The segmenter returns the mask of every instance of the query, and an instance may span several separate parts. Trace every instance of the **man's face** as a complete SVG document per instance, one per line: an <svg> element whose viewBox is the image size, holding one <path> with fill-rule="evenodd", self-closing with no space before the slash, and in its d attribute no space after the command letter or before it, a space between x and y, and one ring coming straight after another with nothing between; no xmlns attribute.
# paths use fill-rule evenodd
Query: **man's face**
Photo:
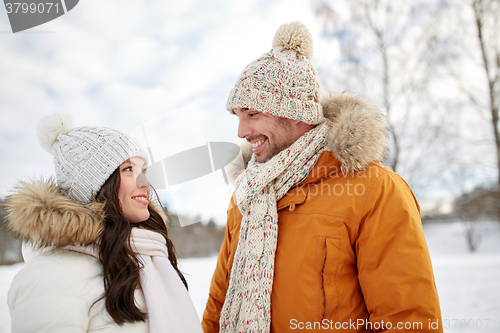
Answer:
<svg viewBox="0 0 500 333"><path fill-rule="evenodd" d="M266 114L252 109L247 109L237 108L233 110L239 118L238 136L245 139L253 145L252 151L256 156L257 162L264 163L294 143L298 137L296 131L293 120L288 119Z"/></svg>

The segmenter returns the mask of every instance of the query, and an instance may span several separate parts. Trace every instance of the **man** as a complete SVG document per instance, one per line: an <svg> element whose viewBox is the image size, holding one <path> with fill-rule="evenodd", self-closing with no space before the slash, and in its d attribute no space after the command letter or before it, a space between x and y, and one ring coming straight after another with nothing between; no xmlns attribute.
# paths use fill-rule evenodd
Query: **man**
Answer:
<svg viewBox="0 0 500 333"><path fill-rule="evenodd" d="M253 156L246 169L236 182L236 190L230 204L226 233L212 281L202 325L205 332L275 332L340 330L350 332L376 332L390 330L421 332L442 332L440 308L430 260L421 225L418 205L410 189L402 178L378 162L384 152L387 134L384 119L378 109L365 100L351 94L331 95L319 101L319 86L316 73L311 63L312 39L306 27L297 21L280 27L273 41L273 49L246 67L230 94L227 109L239 117L238 135L252 144Z"/></svg>

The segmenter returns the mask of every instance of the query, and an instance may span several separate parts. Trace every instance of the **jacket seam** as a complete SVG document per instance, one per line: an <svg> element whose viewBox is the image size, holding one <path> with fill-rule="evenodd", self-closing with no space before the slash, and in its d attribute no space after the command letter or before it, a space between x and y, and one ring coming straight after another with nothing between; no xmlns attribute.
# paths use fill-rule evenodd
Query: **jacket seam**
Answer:
<svg viewBox="0 0 500 333"><path fill-rule="evenodd" d="M368 191L364 197L363 200L361 207L356 217L356 221L357 221L361 222L362 214L365 210L367 201L370 196L373 189L376 183L380 181L385 176L389 174L390 173L386 170L382 170L385 172L375 178L370 186ZM360 231L358 233L358 238L359 236ZM361 230L361 224L360 226L360 230Z"/></svg>
<svg viewBox="0 0 500 333"><path fill-rule="evenodd" d="M364 222L361 226L361 215L365 210L365 206L369 196L370 196L372 190L377 182L381 182L386 176L390 177L388 170L376 178L372 184L365 198L363 203L362 208L359 213L360 214L359 219L360 225L357 236L356 241L356 245L361 233L365 226ZM371 292L370 293L374 300L375 305L373 313L371 313L367 310L369 317L376 314L378 307L379 302L376 295ZM372 283L371 272L366 272L367 276L366 278L367 282L370 286L370 290L374 290ZM359 257L356 251L356 260L359 265ZM358 270L358 282L359 280L359 268ZM363 295L365 292L361 288ZM366 302L365 305L366 307Z"/></svg>

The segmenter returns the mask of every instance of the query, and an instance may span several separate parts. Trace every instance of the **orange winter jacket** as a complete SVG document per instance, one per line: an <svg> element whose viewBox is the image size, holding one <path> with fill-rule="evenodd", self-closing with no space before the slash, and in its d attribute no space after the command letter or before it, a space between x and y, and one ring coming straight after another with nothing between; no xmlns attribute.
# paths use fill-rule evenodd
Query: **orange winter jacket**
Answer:
<svg viewBox="0 0 500 333"><path fill-rule="evenodd" d="M292 188L277 204L278 216L278 236L273 287L271 298L271 332L293 332L297 331L322 332L336 329L345 332L379 332L389 330L412 332L442 332L440 307L430 259L421 224L418 204L410 188L401 177L376 161L364 165L363 171L341 172L343 164L338 153L324 151L307 178L297 186ZM233 197L229 206L225 238L220 251L202 324L205 333L219 332L219 319L229 282L232 265L237 246L242 216Z"/></svg>

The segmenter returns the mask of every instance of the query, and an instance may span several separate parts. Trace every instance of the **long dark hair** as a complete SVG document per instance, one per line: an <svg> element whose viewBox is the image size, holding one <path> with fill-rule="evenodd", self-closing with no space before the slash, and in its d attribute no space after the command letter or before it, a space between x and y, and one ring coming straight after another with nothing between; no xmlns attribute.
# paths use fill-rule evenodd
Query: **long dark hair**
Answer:
<svg viewBox="0 0 500 333"><path fill-rule="evenodd" d="M187 288L186 280L178 268L174 245L169 238L166 224L159 212L148 203L148 209L151 216L145 221L131 224L123 215L118 196L121 179L118 168L105 183L96 197L97 201L105 203L104 231L99 239L99 255L103 268L105 295L104 293L106 309L115 322L120 325L126 322L145 321L147 315L138 308L135 302L134 293L140 284L139 275L141 264L136 255L130 247L129 238L133 226L157 232L165 238L171 264ZM156 192L151 187L150 201L155 200L159 203ZM164 209L158 204L158 209Z"/></svg>

